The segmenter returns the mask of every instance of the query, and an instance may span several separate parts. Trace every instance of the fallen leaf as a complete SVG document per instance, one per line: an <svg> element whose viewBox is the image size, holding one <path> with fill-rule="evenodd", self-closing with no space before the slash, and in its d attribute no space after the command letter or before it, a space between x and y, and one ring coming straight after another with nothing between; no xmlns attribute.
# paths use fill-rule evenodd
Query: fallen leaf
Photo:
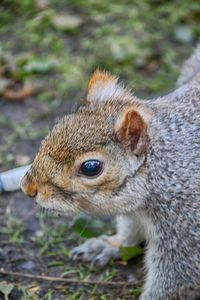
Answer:
<svg viewBox="0 0 200 300"><path fill-rule="evenodd" d="M11 81L10 79L2 78L0 78L0 94L4 94L3 93L8 86L10 85Z"/></svg>
<svg viewBox="0 0 200 300"><path fill-rule="evenodd" d="M193 34L192 29L191 27L186 25L181 25L183 26L178 26L176 29L174 35L175 33L175 38L179 41L185 43L191 43L194 37Z"/></svg>
<svg viewBox="0 0 200 300"><path fill-rule="evenodd" d="M83 22L83 20L79 17L72 15L57 14L52 17L52 23L55 27L57 29L63 31L70 31L79 28L80 26Z"/></svg>
<svg viewBox="0 0 200 300"><path fill-rule="evenodd" d="M7 300L9 300L8 295L9 297L9 295L12 291L14 287L14 285L10 283L8 283L4 281L2 282L0 282L0 292L4 295L4 299Z"/></svg>
<svg viewBox="0 0 200 300"><path fill-rule="evenodd" d="M119 260L116 262L118 265L125 266L128 264L127 261L123 260Z"/></svg>
<svg viewBox="0 0 200 300"><path fill-rule="evenodd" d="M40 286L36 281L35 283L31 285L28 289L28 293L32 296L37 296L39 291L40 291Z"/></svg>
<svg viewBox="0 0 200 300"><path fill-rule="evenodd" d="M49 4L49 1L47 0L35 0L35 4L37 8L42 10L47 8Z"/></svg>
<svg viewBox="0 0 200 300"><path fill-rule="evenodd" d="M46 73L53 70L54 69L58 66L58 61L54 58L47 58L45 59L33 59L27 62L27 63L24 67L24 71L27 73Z"/></svg>
<svg viewBox="0 0 200 300"><path fill-rule="evenodd" d="M28 97L38 92L38 87L36 85L32 84L26 84L20 88L22 89L16 90L9 88L4 91L3 96L5 98L10 101L16 102L18 101L22 101L26 99Z"/></svg>

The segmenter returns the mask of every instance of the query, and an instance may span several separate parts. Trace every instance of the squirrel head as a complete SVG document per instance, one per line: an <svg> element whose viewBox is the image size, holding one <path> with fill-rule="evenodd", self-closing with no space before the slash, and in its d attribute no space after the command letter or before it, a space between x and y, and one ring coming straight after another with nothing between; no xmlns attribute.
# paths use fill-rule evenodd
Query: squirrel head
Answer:
<svg viewBox="0 0 200 300"><path fill-rule="evenodd" d="M58 122L42 143L38 153L30 169L22 180L21 187L29 196L36 197L36 201L43 207L68 214L73 214L81 211L89 213L102 214L122 214L130 210L130 202L133 192L139 193L142 187L140 178L144 176L142 169L148 144L148 131L149 113L143 109L136 98L118 82L118 79L105 72L96 71L89 82L86 106L82 107L75 113L68 115ZM135 200L135 206L139 206L141 203Z"/></svg>

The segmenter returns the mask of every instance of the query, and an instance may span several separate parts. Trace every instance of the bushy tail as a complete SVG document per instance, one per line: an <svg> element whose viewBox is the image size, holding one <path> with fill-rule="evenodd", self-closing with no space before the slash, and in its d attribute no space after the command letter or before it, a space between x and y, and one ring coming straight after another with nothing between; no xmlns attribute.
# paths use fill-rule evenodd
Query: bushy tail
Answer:
<svg viewBox="0 0 200 300"><path fill-rule="evenodd" d="M200 72L200 44L198 44L194 52L186 62L185 62L181 71L181 73L177 81L177 86L179 87L187 83L192 80L195 76L196 74Z"/></svg>
<svg viewBox="0 0 200 300"><path fill-rule="evenodd" d="M26 173L29 169L31 165L27 165L22 167L17 168L4 172L0 173L0 193L11 191L14 191L20 189L20 183L22 178Z"/></svg>

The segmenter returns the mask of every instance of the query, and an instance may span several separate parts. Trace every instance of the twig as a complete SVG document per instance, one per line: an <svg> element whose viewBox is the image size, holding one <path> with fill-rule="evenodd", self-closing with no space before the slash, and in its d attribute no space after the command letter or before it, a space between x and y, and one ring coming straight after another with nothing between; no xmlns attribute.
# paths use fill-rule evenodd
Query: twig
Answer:
<svg viewBox="0 0 200 300"><path fill-rule="evenodd" d="M8 271L0 269L0 274L9 275L17 277L22 277L34 279L38 280L53 281L58 282L62 282L74 284L83 285L98 285L117 286L134 286L135 284L130 282L116 281L118 282L104 281L92 281L88 280L86 281L74 279L65 278L49 276L35 275L27 273L16 272Z"/></svg>

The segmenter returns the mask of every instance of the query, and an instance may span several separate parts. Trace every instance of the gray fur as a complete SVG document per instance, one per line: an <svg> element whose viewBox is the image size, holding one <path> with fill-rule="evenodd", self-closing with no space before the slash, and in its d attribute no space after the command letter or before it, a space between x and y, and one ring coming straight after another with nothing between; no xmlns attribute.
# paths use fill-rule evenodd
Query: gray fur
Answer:
<svg viewBox="0 0 200 300"><path fill-rule="evenodd" d="M118 215L118 230L115 236L88 241L83 245L75 249L71 254L74 259L81 259L104 265L113 257L118 257L119 252L115 245L136 244L145 239L147 247L145 262L147 273L141 300L171 300L179 299L190 300L200 295L200 45L185 65L178 81L178 88L173 92L161 98L146 101L138 99L120 86L118 88L116 79L104 73L100 75L100 79L95 85L99 89L89 90L90 103L73 115L66 117L56 125L51 133L43 142L40 150L34 161L31 169L24 178L22 184L23 190L31 196L37 196L36 201L42 206L62 212L73 213L84 211L94 214L107 214ZM83 159L90 159L94 156L104 161L105 169L99 176L91 180L86 178L76 171ZM136 134L127 130L129 124L136 129ZM106 85L104 97L100 97L102 85ZM123 117L128 110L128 119ZM132 122L131 115L136 118ZM99 76L97 71L95 78Z"/></svg>
<svg viewBox="0 0 200 300"><path fill-rule="evenodd" d="M200 61L200 45L199 43L195 50L193 54L185 63L183 67L180 75L177 81L177 86L181 86L186 83L192 80L199 71Z"/></svg>
<svg viewBox="0 0 200 300"><path fill-rule="evenodd" d="M193 299L200 295L200 172L200 71L200 45L194 55L187 61L179 78L178 85L185 84L167 96L151 101L146 101L145 105L153 111L153 117L149 126L150 146L147 153L146 164L148 171L147 177L142 187L144 199L140 199L145 204L137 211L145 231L150 231L146 234L147 248L146 266L148 274L141 300L150 300ZM136 228L127 225L126 221L121 223L117 233L121 230L124 234L124 239L120 238L123 245L129 243L130 236L135 234ZM131 180L132 192L132 200L141 195L141 187L137 191L135 183ZM132 205L128 202L130 210ZM130 216L123 219L131 218Z"/></svg>

